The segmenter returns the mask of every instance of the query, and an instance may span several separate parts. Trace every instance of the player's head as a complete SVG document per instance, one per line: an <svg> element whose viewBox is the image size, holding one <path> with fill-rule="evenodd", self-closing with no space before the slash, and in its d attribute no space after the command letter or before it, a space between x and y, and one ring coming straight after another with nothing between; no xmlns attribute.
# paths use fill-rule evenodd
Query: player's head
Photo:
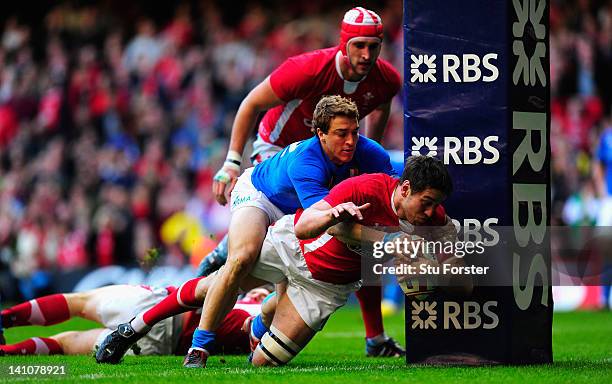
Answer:
<svg viewBox="0 0 612 384"><path fill-rule="evenodd" d="M313 127L317 136L325 153L333 163L340 165L351 161L353 157L358 139L359 115L356 104L352 100L339 96L336 95L332 96L325 96L317 103L313 116Z"/></svg>
<svg viewBox="0 0 612 384"><path fill-rule="evenodd" d="M349 65L349 70L357 75L362 77L366 75L375 63L380 52L383 36L383 27L382 20L379 15L372 11L361 7L355 7L345 13L341 26L339 49Z"/></svg>
<svg viewBox="0 0 612 384"><path fill-rule="evenodd" d="M401 217L416 225L426 224L433 214L437 206L452 193L452 183L451 178L445 166L440 160L433 157L425 156L412 156L407 159L405 165L399 184L400 202L398 213Z"/></svg>

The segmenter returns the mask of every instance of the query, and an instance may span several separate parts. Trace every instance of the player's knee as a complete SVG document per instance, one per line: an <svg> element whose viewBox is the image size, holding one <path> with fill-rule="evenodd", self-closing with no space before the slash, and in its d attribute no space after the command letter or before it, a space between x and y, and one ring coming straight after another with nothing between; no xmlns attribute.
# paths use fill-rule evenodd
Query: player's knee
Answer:
<svg viewBox="0 0 612 384"><path fill-rule="evenodd" d="M281 332L276 327L271 326L269 331L263 336L254 355L252 363L256 366L266 366L264 365L278 366L286 364L290 361L300 352L302 348Z"/></svg>
<svg viewBox="0 0 612 384"><path fill-rule="evenodd" d="M274 366L269 362L269 360L264 357L264 354L259 347L253 353L252 357L250 359L251 364L256 367Z"/></svg>
<svg viewBox="0 0 612 384"><path fill-rule="evenodd" d="M204 277L199 280L196 286L195 293L195 299L198 300L204 300L205 297L207 293L209 285L208 281L205 280L208 279Z"/></svg>
<svg viewBox="0 0 612 384"><path fill-rule="evenodd" d="M228 273L232 276L238 276L242 277L249 273L256 261L257 257L258 250L250 249L242 249L238 252L233 255L231 255L227 263L227 267Z"/></svg>
<svg viewBox="0 0 612 384"><path fill-rule="evenodd" d="M64 294L64 296L68 305L71 316L75 316L86 317L87 313L87 305L90 301L92 297L91 291L84 292L79 292Z"/></svg>
<svg viewBox="0 0 612 384"><path fill-rule="evenodd" d="M67 331L60 333L53 336L51 337L61 345L69 345L70 343L74 343L74 342L79 336L79 332L77 331Z"/></svg>

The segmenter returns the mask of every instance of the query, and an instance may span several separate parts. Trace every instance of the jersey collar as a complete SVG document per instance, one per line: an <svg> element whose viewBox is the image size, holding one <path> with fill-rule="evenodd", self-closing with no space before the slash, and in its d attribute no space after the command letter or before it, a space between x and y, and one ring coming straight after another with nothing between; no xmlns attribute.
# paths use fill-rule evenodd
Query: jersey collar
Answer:
<svg viewBox="0 0 612 384"><path fill-rule="evenodd" d="M399 216L394 204L394 198L397 188L394 187L394 189L391 196L391 205L392 209L395 214L395 215L399 217Z"/></svg>
<svg viewBox="0 0 612 384"><path fill-rule="evenodd" d="M335 65L337 73L343 81L343 92L348 95L354 93L357 89L361 81L365 80L367 74L360 80L355 82L351 81L345 80L341 71L340 63L343 58L343 55L341 51L337 51L335 58Z"/></svg>

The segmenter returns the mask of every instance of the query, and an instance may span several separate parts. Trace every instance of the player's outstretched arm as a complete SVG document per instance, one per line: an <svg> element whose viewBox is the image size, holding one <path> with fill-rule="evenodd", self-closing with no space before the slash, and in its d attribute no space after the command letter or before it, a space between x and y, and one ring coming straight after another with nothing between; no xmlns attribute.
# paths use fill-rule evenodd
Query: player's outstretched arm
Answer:
<svg viewBox="0 0 612 384"><path fill-rule="evenodd" d="M272 88L268 77L253 89L242 102L237 112L232 128L229 148L226 160L223 166L215 175L213 181L213 193L216 199L220 204L225 205L240 173L240 168L243 150L254 126L259 113L282 103L283 102L274 92Z"/></svg>
<svg viewBox="0 0 612 384"><path fill-rule="evenodd" d="M365 227L360 224L352 222L341 222L327 229L327 233L335 237L342 242L348 245L361 245L364 243L372 243L383 240L386 233L382 231L376 230L369 227Z"/></svg>
<svg viewBox="0 0 612 384"><path fill-rule="evenodd" d="M362 220L364 215L360 212L370 207L370 203L366 203L360 206L358 206L351 202L347 202L341 203L333 207L323 199L304 211L295 225L295 234L298 239L307 239L317 237L329 228L338 223L346 221Z"/></svg>

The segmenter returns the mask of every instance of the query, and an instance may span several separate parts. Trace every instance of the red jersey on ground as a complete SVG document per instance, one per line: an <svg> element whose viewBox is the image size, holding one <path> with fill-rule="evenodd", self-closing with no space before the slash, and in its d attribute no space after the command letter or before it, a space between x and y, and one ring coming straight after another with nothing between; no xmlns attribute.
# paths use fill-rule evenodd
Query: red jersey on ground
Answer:
<svg viewBox="0 0 612 384"><path fill-rule="evenodd" d="M217 349L214 353L221 354L249 354L250 350L248 332L243 332L242 327L245 321L249 316L256 315L261 311L261 303L255 303L243 301L238 301L236 305L223 320L216 332L216 341ZM177 347L175 351L175 355L185 355L191 345L193 333L199 324L200 316L200 311L190 311L185 313Z"/></svg>
<svg viewBox="0 0 612 384"><path fill-rule="evenodd" d="M311 137L312 117L315 106L323 95L340 95L353 100L358 107L360 119L364 117L382 104L388 103L399 90L401 84L399 72L388 62L379 58L366 77L357 83L343 80L339 65L342 55L336 46L307 53L289 58L270 74L270 83L275 94L285 102L267 111L260 123L258 130L259 136L266 142L282 147Z"/></svg>
<svg viewBox="0 0 612 384"><path fill-rule="evenodd" d="M399 218L392 204L392 197L399 180L385 174L366 174L347 179L334 187L324 199L332 207L345 202L352 202L358 206L367 203L372 205L362 213L364 219L358 222L364 226L403 227L410 227L409 223ZM324 233L315 239L300 240L300 245L307 265L313 277L318 280L336 284L345 284L361 280L361 256L343 243L327 233ZM438 205L431 220L430 225L443 225L446 220L446 213L442 206ZM300 218L302 210L295 215L295 223Z"/></svg>

